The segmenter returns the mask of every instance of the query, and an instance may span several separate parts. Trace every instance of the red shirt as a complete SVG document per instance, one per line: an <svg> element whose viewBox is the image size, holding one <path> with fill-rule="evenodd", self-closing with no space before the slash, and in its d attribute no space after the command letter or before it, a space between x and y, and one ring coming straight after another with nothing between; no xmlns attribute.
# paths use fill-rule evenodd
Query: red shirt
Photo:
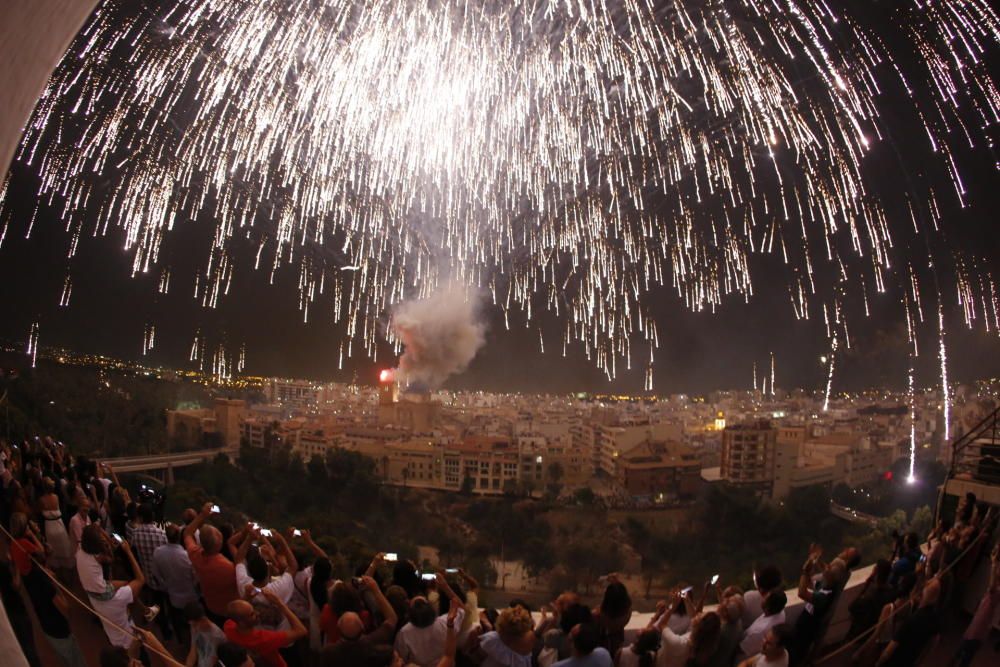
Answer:
<svg viewBox="0 0 1000 667"><path fill-rule="evenodd" d="M188 545L187 552L200 584L206 607L215 614L222 616L226 616L226 606L232 601L240 597L237 590L235 570L234 564L220 554L207 555L202 547L196 544Z"/></svg>
<svg viewBox="0 0 1000 667"><path fill-rule="evenodd" d="M10 550L12 558L20 575L25 576L29 574L34 566L31 555L40 551L31 540L22 537L17 539Z"/></svg>
<svg viewBox="0 0 1000 667"><path fill-rule="evenodd" d="M287 667L286 663L278 651L288 643L288 634L283 631L275 631L255 629L248 633L240 633L234 620L226 620L223 629L225 635L228 640L254 653L260 659L260 663L274 667Z"/></svg>

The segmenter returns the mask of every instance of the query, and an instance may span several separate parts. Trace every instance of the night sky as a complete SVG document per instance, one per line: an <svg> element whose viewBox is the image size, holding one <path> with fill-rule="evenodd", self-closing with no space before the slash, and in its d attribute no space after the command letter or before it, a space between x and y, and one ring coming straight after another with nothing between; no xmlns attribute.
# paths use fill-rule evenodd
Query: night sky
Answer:
<svg viewBox="0 0 1000 667"><path fill-rule="evenodd" d="M111 230L106 237L85 239L72 263L73 291L69 308L58 307L67 268L67 237L60 224L58 206L41 203L30 240L24 234L38 201L36 174L15 162L3 215L11 223L0 251L0 338L23 344L33 322L40 322L40 344L140 360L145 325L156 324L156 346L145 359L151 363L187 369L193 331L200 329L210 343L226 342L232 351L246 343L248 374L375 382L376 369L394 364L388 344L381 347L377 363L356 356L337 371L337 349L344 324L334 322L329 298L312 305L308 325L298 310L297 267L284 267L270 286L268 271L237 270L230 293L215 310L202 308L193 298L193 276L203 264L212 229L205 219L179 223L165 247L172 273L170 294L157 294L157 272L130 279L132 255L123 251L121 230ZM772 352L776 355L778 387L821 388L827 369L818 359L830 350L822 317L796 321L787 292L788 276L778 257L755 257L751 268L757 290L748 302L731 295L717 313L690 313L670 288L655 288L644 297L659 324L660 342L654 373L655 392L667 393L750 387L754 360L763 378ZM890 193L883 202L892 225L908 225L904 197L912 188L932 186L939 192L944 234L917 236L899 255L913 262L924 286L933 285L934 277L926 259L929 252L946 269L956 248L1000 276L1000 248L995 221L1000 199L996 152L981 144L956 153L968 192L968 207L959 209L943 169L932 161L900 91L888 87L883 93L882 118L887 134L866 159L864 169L879 193ZM511 331L506 331L499 311L487 308L487 342L467 372L450 380L446 387L511 391L640 391L647 352L637 346L631 373L619 365L619 377L611 384L576 344L563 359L560 321L548 313L541 316L547 354L539 354L537 323L525 330L523 318L511 317ZM892 286L887 293L872 297L870 318L854 300L847 314L852 347L839 353L834 390L852 390L872 386L905 387L908 349L900 290ZM940 284L949 304L946 320L950 378L961 382L1000 374L1000 336L983 330L981 319L973 331L965 327L955 301L955 285ZM916 364L918 386L930 386L939 380L934 292L927 289ZM998 134L996 125L985 132L995 145Z"/></svg>

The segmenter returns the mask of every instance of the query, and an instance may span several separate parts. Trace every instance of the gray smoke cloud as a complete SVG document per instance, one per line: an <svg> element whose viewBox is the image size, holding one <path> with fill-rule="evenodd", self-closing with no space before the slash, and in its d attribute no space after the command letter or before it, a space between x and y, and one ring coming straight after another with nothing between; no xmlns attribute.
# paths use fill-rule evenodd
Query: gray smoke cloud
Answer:
<svg viewBox="0 0 1000 667"><path fill-rule="evenodd" d="M400 383L420 386L427 389L436 389L450 376L465 370L485 341L485 325L479 317L481 295L462 286L451 284L442 287L425 299L406 301L395 307L392 324L394 333L405 346L395 377Z"/></svg>

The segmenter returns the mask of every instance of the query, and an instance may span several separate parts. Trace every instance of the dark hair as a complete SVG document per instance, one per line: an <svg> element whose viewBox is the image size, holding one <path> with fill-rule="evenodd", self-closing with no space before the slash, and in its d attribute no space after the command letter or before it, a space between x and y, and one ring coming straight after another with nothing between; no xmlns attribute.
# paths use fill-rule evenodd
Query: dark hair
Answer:
<svg viewBox="0 0 1000 667"><path fill-rule="evenodd" d="M320 608L327 603L329 596L327 587L332 575L332 565L329 559L325 557L319 557L315 562L313 566L313 572L309 587L311 596L316 605Z"/></svg>
<svg viewBox="0 0 1000 667"><path fill-rule="evenodd" d="M782 583L782 576L780 570L774 565L766 565L756 572L756 584L759 591L768 592L780 587Z"/></svg>
<svg viewBox="0 0 1000 667"><path fill-rule="evenodd" d="M528 611L529 613L533 611L533 608L524 599L516 598L509 601L508 608L521 607Z"/></svg>
<svg viewBox="0 0 1000 667"><path fill-rule="evenodd" d="M887 582L891 572L891 564L886 558L880 558L876 563L874 568L875 574L875 582L883 584Z"/></svg>
<svg viewBox="0 0 1000 667"><path fill-rule="evenodd" d="M847 560L845 564L848 570L853 570L860 564L861 560L861 552L857 549L853 549L851 552L852 554L849 560Z"/></svg>
<svg viewBox="0 0 1000 667"><path fill-rule="evenodd" d="M582 655L589 655L601 644L601 633L596 623L592 622L589 622L580 624L577 632L572 637L572 646Z"/></svg>
<svg viewBox="0 0 1000 667"><path fill-rule="evenodd" d="M246 569L249 576L255 581L261 581L267 579L269 572L267 563L263 557L258 553L247 553L246 562Z"/></svg>
<svg viewBox="0 0 1000 667"><path fill-rule="evenodd" d="M138 514L138 506L133 500L127 504L125 512L127 519L131 521L137 518ZM97 486L101 486L99 482Z"/></svg>
<svg viewBox="0 0 1000 667"><path fill-rule="evenodd" d="M774 626L770 629L774 636L779 646L784 648L788 646L793 637L793 628L788 624L781 624Z"/></svg>
<svg viewBox="0 0 1000 667"><path fill-rule="evenodd" d="M427 600L422 598L417 598L411 602L409 615L411 623L418 628L425 628L430 626L434 621L436 617L435 610Z"/></svg>
<svg viewBox="0 0 1000 667"><path fill-rule="evenodd" d="M573 603L566 608L560 617L560 627L564 633L568 635L574 626L592 622L592 613L590 608L580 603Z"/></svg>
<svg viewBox="0 0 1000 667"><path fill-rule="evenodd" d="M787 603L787 597L784 591L779 589L768 594L764 600L763 605L763 610L769 615L773 615L782 611L785 607Z"/></svg>
<svg viewBox="0 0 1000 667"><path fill-rule="evenodd" d="M138 516L144 524L149 524L153 522L154 513L152 505L147 503L139 504L137 510Z"/></svg>
<svg viewBox="0 0 1000 667"><path fill-rule="evenodd" d="M199 601L192 601L184 606L183 610L184 616L188 621L195 621L205 617L206 615L205 610Z"/></svg>
<svg viewBox="0 0 1000 667"><path fill-rule="evenodd" d="M654 667L656 654L660 647L662 634L654 628L646 628L640 632L635 641L632 648L633 652L639 657L639 667Z"/></svg>
<svg viewBox="0 0 1000 667"><path fill-rule="evenodd" d="M100 663L101 667L129 667L130 663L130 658L125 648L116 646L106 646L101 649L100 656Z"/></svg>
<svg viewBox="0 0 1000 667"><path fill-rule="evenodd" d="M916 584L916 577L914 573L907 573L899 578L897 582L897 599L904 599L909 597L913 590Z"/></svg>
<svg viewBox="0 0 1000 667"><path fill-rule="evenodd" d="M333 587L329 597L329 605L338 618L347 612L356 612L360 613L362 609L361 604L361 599L359 594L348 582L341 582Z"/></svg>
<svg viewBox="0 0 1000 667"><path fill-rule="evenodd" d="M600 606L600 610L603 615L609 618L618 618L627 614L631 607L631 599L625 586L619 582L611 582L606 588L603 599Z"/></svg>
<svg viewBox="0 0 1000 667"><path fill-rule="evenodd" d="M919 548L920 539L917 533L911 531L906 534L904 540L904 544L907 550L913 551Z"/></svg>
<svg viewBox="0 0 1000 667"><path fill-rule="evenodd" d="M227 641L220 644L216 647L216 655L219 667L241 667L247 660L247 650L241 646L232 642Z"/></svg>
<svg viewBox="0 0 1000 667"><path fill-rule="evenodd" d="M690 639L691 654L697 661L702 662L717 650L721 634L721 620L717 612L708 612L701 615L691 630Z"/></svg>
<svg viewBox="0 0 1000 667"><path fill-rule="evenodd" d="M412 597L420 593L421 587L421 580L412 562L401 560L394 565L393 569L392 580L393 584L400 586L406 591L408 597Z"/></svg>
<svg viewBox="0 0 1000 667"><path fill-rule="evenodd" d="M181 544L183 534L181 528L174 523L168 523L164 530L168 543L173 544Z"/></svg>
<svg viewBox="0 0 1000 667"><path fill-rule="evenodd" d="M86 553L94 556L105 553L107 545L104 536L103 530L99 524L92 523L83 528L81 536L80 548Z"/></svg>

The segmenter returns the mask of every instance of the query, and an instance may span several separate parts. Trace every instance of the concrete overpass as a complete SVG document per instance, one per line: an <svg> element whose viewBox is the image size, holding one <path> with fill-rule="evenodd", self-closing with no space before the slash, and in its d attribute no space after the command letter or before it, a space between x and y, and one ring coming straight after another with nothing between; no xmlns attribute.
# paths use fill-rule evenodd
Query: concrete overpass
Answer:
<svg viewBox="0 0 1000 667"><path fill-rule="evenodd" d="M113 458L100 460L111 465L116 473L150 473L162 471L164 483L168 485L173 483L173 471L178 468L190 466L211 461L220 454L224 454L234 461L238 455L238 448L214 448L171 454L158 454Z"/></svg>

